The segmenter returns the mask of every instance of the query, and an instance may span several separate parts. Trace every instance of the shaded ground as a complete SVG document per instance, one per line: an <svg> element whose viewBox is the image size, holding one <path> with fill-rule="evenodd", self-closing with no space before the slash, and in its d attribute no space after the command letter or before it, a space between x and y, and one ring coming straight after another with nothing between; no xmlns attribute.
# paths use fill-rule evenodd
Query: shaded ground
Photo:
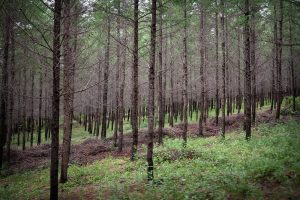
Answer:
<svg viewBox="0 0 300 200"><path fill-rule="evenodd" d="M123 152L117 152L112 143L112 138L104 140L96 139L88 139L77 145L72 145L71 150L70 163L74 164L83 165L90 163L96 160L100 160L108 156L118 157L121 156L130 156L132 135L127 133L124 137L124 143ZM20 150L12 150L11 155L11 162L9 167L8 174L12 174L20 171L31 170L36 168L48 166L50 159L50 144L44 144L24 151ZM236 130L242 126L243 120L243 114L226 117L226 132ZM210 119L204 126L204 137L217 136L220 131L220 121L218 126L216 126L215 119ZM172 137L182 137L182 124L173 126L173 128L165 128L163 131L165 136ZM274 116L268 111L257 114L257 123L269 123L274 121ZM147 141L147 130L140 130L139 135L139 150ZM198 131L198 124L188 124L188 135L196 138ZM155 141L157 138L157 130L154 135ZM282 119L283 120L285 119L284 115Z"/></svg>

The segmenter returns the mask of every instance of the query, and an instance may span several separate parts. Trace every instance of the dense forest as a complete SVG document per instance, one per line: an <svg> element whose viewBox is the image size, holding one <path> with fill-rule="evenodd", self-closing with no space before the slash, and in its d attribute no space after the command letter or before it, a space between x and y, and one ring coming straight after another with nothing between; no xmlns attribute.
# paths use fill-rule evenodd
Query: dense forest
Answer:
<svg viewBox="0 0 300 200"><path fill-rule="evenodd" d="M300 82L300 1L295 0L73 0L0 0L0 173L0 199L296 199L300 198Z"/></svg>

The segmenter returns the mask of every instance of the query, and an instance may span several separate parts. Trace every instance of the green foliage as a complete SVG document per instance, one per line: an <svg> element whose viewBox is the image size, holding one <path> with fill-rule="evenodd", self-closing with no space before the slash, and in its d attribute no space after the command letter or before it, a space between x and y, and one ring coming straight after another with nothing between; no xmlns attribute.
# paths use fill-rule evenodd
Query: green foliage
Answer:
<svg viewBox="0 0 300 200"><path fill-rule="evenodd" d="M300 111L300 97L296 97L295 100L295 105L296 109L297 110L293 111L293 97L291 96L289 96L284 98L282 104L282 108L281 113L284 115L295 114Z"/></svg>
<svg viewBox="0 0 300 200"><path fill-rule="evenodd" d="M69 169L69 181L65 184L60 186L60 196L67 198L73 195L79 196L84 199L87 194L93 194L100 199L224 199L228 198L235 199L263 199L267 192L270 199L279 199L296 198L300 185L300 155L299 151L300 137L298 133L300 126L298 121L290 120L286 124L282 123L274 125L262 124L254 129L253 138L248 142L244 140L244 132L235 132L227 135L225 141L218 137L202 138L190 138L185 149L183 148L181 139L166 139L163 146L156 146L154 150L155 176L156 184L149 184L146 180L146 164L144 156L140 156L136 162L132 162L127 158L114 158L110 157L86 166L71 165ZM1 199L20 199L47 198L49 187L49 169L47 168L10 176L0 179L0 193ZM92 187L94 191L85 191ZM145 154L144 150L141 155Z"/></svg>

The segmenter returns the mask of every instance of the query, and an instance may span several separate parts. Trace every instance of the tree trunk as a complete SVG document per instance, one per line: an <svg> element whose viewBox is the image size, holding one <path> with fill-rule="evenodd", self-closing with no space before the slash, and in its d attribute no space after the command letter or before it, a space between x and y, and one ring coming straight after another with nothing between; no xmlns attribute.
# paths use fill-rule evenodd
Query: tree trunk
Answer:
<svg viewBox="0 0 300 200"><path fill-rule="evenodd" d="M118 130L119 120L121 120L119 117L119 89L119 82L120 64L121 64L120 59L120 45L121 44L117 43L117 63L116 76L116 80L115 85L116 83L115 100L115 114L114 137L114 146L117 147ZM120 35L120 17L117 17L117 37L119 41L121 40ZM118 15L120 15L121 14L120 1L118 1Z"/></svg>
<svg viewBox="0 0 300 200"><path fill-rule="evenodd" d="M240 59L241 61L240 48L241 45L240 40L240 29L238 28L238 55L238 93L237 104L238 114L240 114L241 107L242 101L241 86L241 68L240 64L241 66Z"/></svg>
<svg viewBox="0 0 300 200"><path fill-rule="evenodd" d="M38 128L37 135L38 133L37 141L37 145L40 145L41 143L41 136L42 122L42 118L41 114L42 110L42 97L43 85L43 81L42 76L43 78L42 72L40 72L39 87L39 104L38 108L39 106L38 113Z"/></svg>
<svg viewBox="0 0 300 200"><path fill-rule="evenodd" d="M187 2L188 1L184 0L184 31L183 44L184 48L183 55L184 60L183 61L183 81L184 83L182 91L183 105L183 114L182 112L183 118L183 145L185 148L187 141L187 131L188 121L187 116L188 98L187 93L188 79L187 75L188 71L187 62Z"/></svg>
<svg viewBox="0 0 300 200"><path fill-rule="evenodd" d="M171 94L170 101L171 99L170 108L170 126L173 127L174 125L175 110L174 95L174 82L173 78L174 74L174 66L173 49L174 48L173 44L173 40L171 34L171 33L170 34L170 65L170 71L171 75L170 80ZM171 32L172 32L173 31L169 31Z"/></svg>
<svg viewBox="0 0 300 200"><path fill-rule="evenodd" d="M245 0L245 7L244 11L245 16L244 35L244 50L245 70L245 97L245 124L246 138L248 141L251 137L251 78L250 51L250 29L249 20L250 22L249 0Z"/></svg>
<svg viewBox="0 0 300 200"><path fill-rule="evenodd" d="M123 147L123 131L124 105L124 95L125 83L126 63L126 59L127 37L127 29L125 28L124 44L123 53L123 61L121 67L121 72L120 70L121 78L120 94L119 103L119 130L118 147L118 151L121 152Z"/></svg>
<svg viewBox="0 0 300 200"><path fill-rule="evenodd" d="M7 135L7 140L8 138L7 145L7 161L9 165L10 159L11 141L15 123L16 121L14 117L14 100L15 102L14 94L15 90L14 86L15 82L15 35L13 25L12 26L10 30L11 49L10 47L11 53L10 73L11 78L10 79L9 88L10 86L9 99L9 104L10 102L9 109L9 120L7 126L8 126ZM1 169L1 164L0 167Z"/></svg>
<svg viewBox="0 0 300 200"><path fill-rule="evenodd" d="M254 9L252 5L252 10L250 19L251 23L250 30L250 52L251 56L250 58L250 62L252 69L251 68L252 88L252 100L251 105L252 103L252 110L251 108L252 114L252 123L255 124L256 114L256 54L256 43L255 24L255 15L253 9Z"/></svg>
<svg viewBox="0 0 300 200"><path fill-rule="evenodd" d="M158 62L159 60L158 69L158 91L159 95L158 99L159 103L159 119L158 138L158 143L161 144L162 144L163 140L162 138L164 121L164 111L163 98L163 94L162 69L162 27L162 4L162 0L159 0L160 9L159 14L159 43ZM152 10L152 12L156 12L156 10ZM156 4L156 2L152 2L152 4L154 3ZM153 25L156 26L156 25L157 24ZM156 5L155 6L156 9Z"/></svg>
<svg viewBox="0 0 300 200"><path fill-rule="evenodd" d="M110 17L108 14L107 19L107 40L105 56L105 61L104 74L104 78L103 99L102 104L103 102L102 113L102 122L101 137L102 139L106 138L107 122L107 105L108 87L109 68L110 62L110 32L111 26L110 21Z"/></svg>
<svg viewBox="0 0 300 200"><path fill-rule="evenodd" d="M222 38L222 45L221 43L222 49L222 91L223 95L222 102L222 137L225 138L225 115L226 97L226 92L225 87L226 89L225 80L225 70L226 66L225 61L226 63L225 52L225 30L224 15L225 5L224 0L221 0L222 12L221 20Z"/></svg>
<svg viewBox="0 0 300 200"><path fill-rule="evenodd" d="M148 105L148 134L149 136L147 146L147 155L148 169L147 167L148 181L154 180L153 179L153 146L154 124L154 119L155 107L154 103L155 89L154 84L155 86L155 58L156 36L156 0L152 0L152 6L151 11L152 15L151 30L151 36L150 53L150 57L149 78L149 84Z"/></svg>
<svg viewBox="0 0 300 200"><path fill-rule="evenodd" d="M198 135L201 136L203 136L203 128L204 110L204 102L205 98L204 85L204 61L204 50L205 46L204 41L204 13L203 8L201 5L200 12L201 12L200 15L200 82L201 86L200 97L200 109L199 126Z"/></svg>
<svg viewBox="0 0 300 200"><path fill-rule="evenodd" d="M62 0L55 0L54 11L54 15L53 38L53 85L52 108L52 121L51 130L52 128L51 135L51 155L50 178L50 200L58 199L58 171L59 157L58 153L59 149L59 116L60 94L60 37L60 30L61 18Z"/></svg>
<svg viewBox="0 0 300 200"><path fill-rule="evenodd" d="M290 62L291 80L291 86L292 100L292 108L295 113L296 110L296 97L295 80L295 74L294 63L293 47L294 46L290 45ZM291 45L293 41L292 28L292 15L290 12L289 21L289 42Z"/></svg>
<svg viewBox="0 0 300 200"><path fill-rule="evenodd" d="M27 74L26 67L23 68L24 83L23 86L24 84L23 91L23 111L22 128L22 150L25 150L26 146L26 121L27 105Z"/></svg>
<svg viewBox="0 0 300 200"><path fill-rule="evenodd" d="M1 92L2 92L1 98L0 113L0 169L2 168L3 162L3 149L5 145L6 141L8 125L7 127L7 118L8 88L8 62L9 50L10 30L10 17L6 13L5 20L5 24L4 45L3 61L2 78L2 88Z"/></svg>
<svg viewBox="0 0 300 200"><path fill-rule="evenodd" d="M280 15L278 23L279 25L279 34L278 41L276 41L277 47L277 52L278 52L276 57L277 57L276 61L277 67L277 100L276 115L276 119L279 119L280 117L281 106L283 94L282 96L282 40L283 42L282 32L283 26L282 28L283 20L283 0L280 0ZM275 21L277 21L276 19Z"/></svg>
<svg viewBox="0 0 300 200"><path fill-rule="evenodd" d="M32 68L31 71L31 109L30 126L30 147L34 146L33 145L33 141L34 125L34 79L35 75L34 68Z"/></svg>
<svg viewBox="0 0 300 200"><path fill-rule="evenodd" d="M61 173L60 182L65 183L68 179L67 173L69 161L71 142L72 130L73 108L73 104L74 82L74 69L75 61L73 55L73 51L70 43L72 42L71 34L72 30L71 5L70 0L64 0L64 24L63 22L64 29L64 39L63 43L64 55L63 53L64 59L63 82L63 93L64 101L63 99L64 113L64 122L63 137L62 154L61 169Z"/></svg>
<svg viewBox="0 0 300 200"><path fill-rule="evenodd" d="M219 45L218 41L219 36L218 21L218 12L216 12L215 15L215 35L216 39L215 43L216 47L216 76L215 74L216 82L216 120L215 118L217 127L218 126L219 118ZM217 0L216 3L217 5Z"/></svg>
<svg viewBox="0 0 300 200"><path fill-rule="evenodd" d="M135 160L136 152L137 152L138 138L138 97L139 93L138 88L138 61L139 63L138 56L138 31L139 25L138 27L139 13L139 0L134 0L134 33L133 60L132 73L133 71L132 78L132 95L131 116L131 121L133 137L131 153L131 160Z"/></svg>

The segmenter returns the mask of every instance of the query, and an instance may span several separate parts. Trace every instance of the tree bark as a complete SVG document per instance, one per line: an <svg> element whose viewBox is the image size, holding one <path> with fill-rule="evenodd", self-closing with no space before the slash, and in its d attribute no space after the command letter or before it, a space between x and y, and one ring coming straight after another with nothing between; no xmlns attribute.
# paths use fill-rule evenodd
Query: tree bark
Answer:
<svg viewBox="0 0 300 200"><path fill-rule="evenodd" d="M292 108L295 113L296 110L296 97L295 80L295 75L294 62L294 58L293 47L291 44L290 49L290 62L291 80L291 84L292 102ZM289 43L292 44L293 42L292 22L292 15L290 12L289 21Z"/></svg>
<svg viewBox="0 0 300 200"><path fill-rule="evenodd" d="M242 102L241 85L241 63L240 46L241 46L240 39L240 30L239 27L237 31L238 37L238 93L237 104L238 114L240 114L241 106Z"/></svg>
<svg viewBox="0 0 300 200"><path fill-rule="evenodd" d="M7 106L8 100L8 60L9 54L10 26L10 18L6 12L5 20L5 24L4 31L5 32L4 37L4 48L3 59L2 80L2 88L1 92L2 92L1 96L0 115L0 169L2 169L3 161L3 149L5 145L7 136L7 132L8 128L7 123L7 110L8 104Z"/></svg>
<svg viewBox="0 0 300 200"><path fill-rule="evenodd" d="M34 125L34 82L35 72L33 67L31 70L31 108L30 125L30 147L34 146L33 145L33 141Z"/></svg>
<svg viewBox="0 0 300 200"><path fill-rule="evenodd" d="M64 39L63 43L64 55L63 53L64 59L63 82L63 93L64 101L63 99L64 113L64 122L63 137L62 154L61 169L61 173L60 182L63 183L67 182L68 178L67 173L69 161L70 152L71 144L72 129L73 109L73 104L74 82L74 66L75 64L73 55L73 51L70 43L72 39L71 36L72 28L71 5L70 0L64 0L64 24L63 22L64 30Z"/></svg>
<svg viewBox="0 0 300 200"><path fill-rule="evenodd" d="M250 62L252 69L251 68L252 88L252 100L251 105L252 103L252 110L251 108L252 114L252 123L255 124L256 118L256 78L256 42L255 23L255 17L253 5L251 7L252 10L250 19L251 23L250 30L250 52L251 56L250 58Z"/></svg>
<svg viewBox="0 0 300 200"><path fill-rule="evenodd" d="M216 73L215 77L216 81L216 113L216 125L218 125L219 119L219 42L218 44L219 37L218 20L218 12L216 12L215 15L215 37L216 53ZM216 5L217 3L219 1L216 1Z"/></svg>
<svg viewBox="0 0 300 200"><path fill-rule="evenodd" d="M226 66L225 49L225 30L224 15L225 5L224 0L221 0L222 12L221 21L222 39L221 48L222 46L222 96L223 94L222 101L222 137L225 138L225 112L226 100L226 96L225 73Z"/></svg>
<svg viewBox="0 0 300 200"><path fill-rule="evenodd" d="M60 31L62 2L61 0L55 0L54 11L54 15L53 38L53 85L52 108L52 123L51 127L52 131L51 140L51 155L50 178L50 200L58 199L58 171L59 157L58 153L59 149L59 116L60 94Z"/></svg>
<svg viewBox="0 0 300 200"><path fill-rule="evenodd" d="M103 99L102 104L103 102L102 111L102 122L101 137L102 139L106 138L107 122L107 105L108 87L109 70L110 60L110 32L111 26L110 17L108 14L107 19L107 39L105 56L105 60L104 75L104 80L103 95Z"/></svg>
<svg viewBox="0 0 300 200"><path fill-rule="evenodd" d="M159 43L158 62L159 60L158 67L158 84L159 82L158 91L159 95L158 99L159 103L159 119L158 138L158 143L162 145L163 139L162 140L163 134L163 129L162 131L164 124L164 114L163 95L163 88L162 65L162 27L162 8L162 0L159 0L160 9L159 14ZM152 12L156 12L156 10L152 10ZM155 3L156 5L156 2L152 2L152 4Z"/></svg>
<svg viewBox="0 0 300 200"><path fill-rule="evenodd" d="M16 120L15 121L14 114L14 100L15 102L14 94L15 90L14 86L15 82L15 35L13 26L12 24L10 31L10 36L11 46L10 50L11 54L10 71L10 81L9 85L10 89L9 96L9 120L7 126L8 126L7 135L7 140L8 138L7 145L7 161L9 165L10 159L11 141L14 128Z"/></svg>
<svg viewBox="0 0 300 200"><path fill-rule="evenodd" d="M200 109L199 126L198 135L201 136L203 136L203 122L205 109L204 108L205 93L204 90L204 62L205 64L204 57L205 46L204 41L204 13L203 8L201 5L200 12L201 12L200 15L200 82L201 86L200 97Z"/></svg>
<svg viewBox="0 0 300 200"><path fill-rule="evenodd" d="M152 4L151 11L152 15L151 26L151 34L150 53L150 57L149 78L149 84L148 105L148 134L149 136L147 146L147 155L148 169L147 167L148 181L154 180L153 179L153 146L154 124L154 119L155 107L154 103L155 89L154 84L155 86L155 63L156 31L156 0L152 0Z"/></svg>
<svg viewBox="0 0 300 200"><path fill-rule="evenodd" d="M245 5L244 12L245 17L244 32L244 50L245 70L245 97L245 122L246 140L249 140L251 137L251 77L250 50L250 29L249 20L250 22L249 0L245 0Z"/></svg>
<svg viewBox="0 0 300 200"><path fill-rule="evenodd" d="M41 117L42 113L41 114L42 110L42 100L43 84L43 76L42 72L40 72L39 85L39 104L38 108L39 106L38 113L38 124L37 137L38 135L37 140L37 145L40 145L41 143L41 137L42 121L42 115Z"/></svg>
<svg viewBox="0 0 300 200"><path fill-rule="evenodd" d="M123 147L123 128L124 110L124 98L125 80L126 61L127 37L127 31L125 27L124 45L125 45L123 49L123 61L121 67L121 72L120 70L121 78L120 94L119 103L119 130L118 147L118 151L121 152Z"/></svg>
<svg viewBox="0 0 300 200"><path fill-rule="evenodd" d="M187 132L188 120L187 116L188 98L187 93L188 79L187 75L188 71L187 62L187 0L184 0L184 29L183 44L184 48L183 55L184 58L183 63L183 82L184 82L182 94L183 102L183 114L182 112L183 118L183 145L185 148L187 141Z"/></svg>
<svg viewBox="0 0 300 200"><path fill-rule="evenodd" d="M139 46L138 39L138 32L139 24L138 26L139 14L139 0L134 0L134 33L133 60L132 73L133 71L132 78L132 95L131 116L131 121L133 137L131 152L131 161L135 160L136 152L137 152L138 138L138 98L139 94L138 87L138 64L139 60L138 53L138 44Z"/></svg>
<svg viewBox="0 0 300 200"><path fill-rule="evenodd" d="M119 86L120 66L121 62L120 61L120 45L121 44L117 43L117 65L115 81L116 86L115 97L115 114L114 137L114 146L117 147L118 131L119 120L123 120L119 118L119 111L120 113L119 106L119 94L120 90ZM120 17L118 16L117 19L117 37L119 41L121 41L120 34ZM120 15L121 15L120 1L118 1L118 15Z"/></svg>
<svg viewBox="0 0 300 200"><path fill-rule="evenodd" d="M282 43L283 39L282 35L283 13L283 2L284 1L280 0L280 14L278 22L279 26L279 35L277 45L277 52L278 52L276 57L277 57L276 61L277 67L277 100L276 115L276 119L279 119L280 117L281 108L282 98L283 97L282 92Z"/></svg>

